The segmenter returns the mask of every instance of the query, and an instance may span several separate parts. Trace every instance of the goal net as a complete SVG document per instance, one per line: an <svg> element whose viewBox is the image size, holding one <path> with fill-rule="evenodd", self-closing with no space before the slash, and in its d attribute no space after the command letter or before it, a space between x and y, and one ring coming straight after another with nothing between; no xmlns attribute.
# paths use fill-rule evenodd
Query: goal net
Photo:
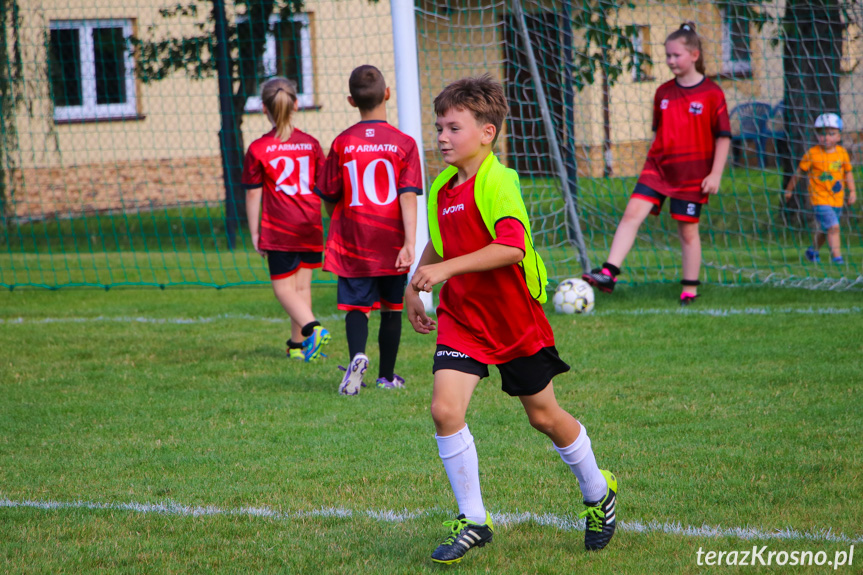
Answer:
<svg viewBox="0 0 863 575"><path fill-rule="evenodd" d="M215 1L110 0L92 8L67 0L13 1L1 3L5 34L0 45L0 287L229 285L267 284L266 266L252 249L243 220L243 191L236 186L244 147L270 128L260 108L259 85L277 73L296 80L301 96L294 124L320 140L326 152L334 136L359 119L347 102L347 76L357 64L378 65L392 88L396 87L390 3L364 0L228 0L225 4L226 69L231 79L220 86ZM664 39L685 21L693 21L704 42L706 73L725 92L732 125L732 149L719 192L700 217L703 255L702 281L731 285L767 284L829 289L863 289L863 252L859 206L846 203L838 219L843 263L833 263L827 243L820 249L820 263L805 257L821 229L809 203L806 177L786 203L783 191L804 153L817 143L814 119L824 112L838 113L844 122L841 141L859 176L863 101L861 13L854 3L637 1L491 0L416 0L415 8L426 178L428 182L444 165L436 151L432 100L447 83L464 76L490 73L504 84L511 109L495 150L503 162L519 172L536 242L555 282L603 262L652 140L653 96L658 86L674 78L665 64ZM623 267L622 281L637 283L681 280L681 257L677 226L666 212L645 222ZM398 93L387 105L390 122L397 125ZM329 274L316 272L315 282L333 281ZM234 145L224 136L234 128Z"/></svg>

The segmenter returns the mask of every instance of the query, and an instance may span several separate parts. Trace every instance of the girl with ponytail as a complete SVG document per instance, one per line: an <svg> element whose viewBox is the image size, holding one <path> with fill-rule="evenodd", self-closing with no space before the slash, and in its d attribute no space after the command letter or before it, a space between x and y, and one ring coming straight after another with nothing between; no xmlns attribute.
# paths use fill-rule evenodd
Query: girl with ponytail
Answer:
<svg viewBox="0 0 863 575"><path fill-rule="evenodd" d="M701 212L710 195L718 193L731 142L729 115L724 95L720 87L705 76L703 44L692 22L685 22L665 40L666 62L675 78L659 87L654 98L653 129L656 134L640 176L616 231L607 262L583 276L585 281L607 293L613 291L624 260L635 240L639 227L649 214L658 215L665 200L670 197L670 216L677 221L683 256L680 305L688 305L695 300L700 282L701 250L699 223Z"/></svg>
<svg viewBox="0 0 863 575"><path fill-rule="evenodd" d="M292 117L297 108L297 94L295 84L284 77L273 77L263 84L261 97L265 114L274 128L250 145L245 158L242 182L247 191L246 207L253 248L266 259L275 296L291 319L291 336L287 343L287 356L293 359L312 361L322 357L322 349L330 340L330 334L316 320L312 311L310 286L313 269L322 266L323 236L320 198L313 193L314 182L326 159L318 140L293 126Z"/></svg>

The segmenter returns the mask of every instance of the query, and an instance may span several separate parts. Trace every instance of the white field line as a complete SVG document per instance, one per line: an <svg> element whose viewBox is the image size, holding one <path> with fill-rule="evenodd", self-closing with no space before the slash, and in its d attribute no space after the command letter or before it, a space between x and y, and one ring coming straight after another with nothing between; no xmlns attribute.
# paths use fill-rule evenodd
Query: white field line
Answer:
<svg viewBox="0 0 863 575"><path fill-rule="evenodd" d="M57 317L37 318L16 317L12 318L0 318L0 325L70 323L97 323L101 322L118 323L167 324L206 324L221 321L253 321L269 323L289 323L291 318L285 317L274 318L270 317L253 316L248 314L221 314L213 316L192 318L172 317L160 318L156 317L134 316ZM325 316L317 316L317 321L333 321L345 319L345 313L338 313Z"/></svg>
<svg viewBox="0 0 863 575"><path fill-rule="evenodd" d="M593 315L703 315L717 317L725 317L741 315L788 315L792 314L813 315L835 315L858 314L863 312L861 307L854 306L845 308L829 307L784 307L780 308L762 307L732 308L708 308L702 309L689 307L685 308L639 308L627 310L605 310L594 312Z"/></svg>
<svg viewBox="0 0 863 575"><path fill-rule="evenodd" d="M744 315L788 315L792 314L811 315L843 315L863 313L863 307L787 307L777 308L765 307L693 309L689 308L640 308L625 310L606 310L596 311L589 315L601 316L624 315L702 315L714 317L726 317ZM51 317L45 318L34 318L16 317L0 318L0 325L70 323L96 323L100 322L119 323L170 324L188 325L213 323L220 321L253 321L269 323L286 323L290 321L286 316L277 318L256 316L246 314L221 314L207 317L167 317L163 318L140 316ZM318 321L336 321L344 319L345 313L338 313L319 317Z"/></svg>
<svg viewBox="0 0 863 575"><path fill-rule="evenodd" d="M445 514L445 510L410 511L378 510L355 510L333 507L304 511L285 512L266 507L221 508L214 506L188 506L169 501L162 503L112 503L81 501L47 501L31 500L15 501L0 497L0 508L26 508L48 510L84 509L91 510L110 510L183 517L226 516L259 517L278 520L290 520L302 518L340 518L365 517L384 522L393 523ZM863 543L863 535L850 536L827 529L805 531L789 528L768 531L756 528L709 526L685 526L680 523L629 520L619 522L618 529L625 532L642 533L661 533L685 537L720 538L729 538L745 540L772 540L834 542L852 544ZM583 521L574 518L549 514L494 512L492 516L496 524L506 526L529 523L556 528L565 531L583 531Z"/></svg>

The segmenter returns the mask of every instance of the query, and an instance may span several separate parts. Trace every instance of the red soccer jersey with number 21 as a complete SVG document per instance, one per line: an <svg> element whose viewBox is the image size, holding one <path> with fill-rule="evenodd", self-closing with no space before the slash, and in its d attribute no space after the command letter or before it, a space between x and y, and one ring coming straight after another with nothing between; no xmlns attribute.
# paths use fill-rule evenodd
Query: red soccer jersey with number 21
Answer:
<svg viewBox="0 0 863 575"><path fill-rule="evenodd" d="M322 252L323 248L323 234L320 199L313 193L314 181L324 162L323 151L318 141L313 137L295 128L285 143L276 138L274 129L251 144L245 158L242 183L248 189L263 186L260 249L276 251Z"/></svg>
<svg viewBox="0 0 863 575"><path fill-rule="evenodd" d="M343 132L334 140L325 165L317 181L316 193L325 200L336 203L328 235L323 269L342 277L370 277L402 274L395 267L398 254L404 244L405 235L399 199L401 193L422 193L422 180L420 163L415 140L384 121L365 121L354 125Z"/></svg>

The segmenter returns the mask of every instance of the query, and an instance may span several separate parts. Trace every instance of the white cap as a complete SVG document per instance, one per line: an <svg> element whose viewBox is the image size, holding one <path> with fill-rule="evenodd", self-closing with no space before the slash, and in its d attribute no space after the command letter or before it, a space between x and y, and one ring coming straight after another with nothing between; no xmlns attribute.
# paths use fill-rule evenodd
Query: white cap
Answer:
<svg viewBox="0 0 863 575"><path fill-rule="evenodd" d="M816 118L814 126L816 128L833 128L841 131L843 128L843 123L841 118L836 113L828 113L820 115Z"/></svg>

